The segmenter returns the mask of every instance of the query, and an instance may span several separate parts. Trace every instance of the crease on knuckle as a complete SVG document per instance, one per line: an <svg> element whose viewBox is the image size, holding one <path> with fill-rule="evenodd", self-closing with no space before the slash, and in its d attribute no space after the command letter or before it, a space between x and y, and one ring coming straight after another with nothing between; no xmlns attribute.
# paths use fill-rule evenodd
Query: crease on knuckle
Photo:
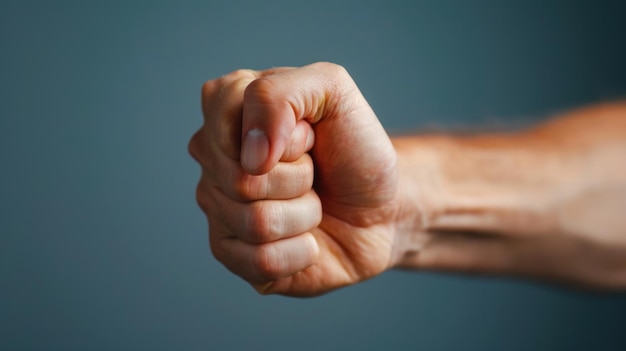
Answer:
<svg viewBox="0 0 626 351"><path fill-rule="evenodd" d="M300 196L312 188L313 184L313 167L311 162L306 162L301 159L288 166L288 177L277 177L271 182L277 184L284 193Z"/></svg>
<svg viewBox="0 0 626 351"><path fill-rule="evenodd" d="M254 264L254 268L259 277L264 280L271 281L280 278L281 272L282 272L281 261L276 250L273 246L269 245L260 245L256 250Z"/></svg>
<svg viewBox="0 0 626 351"><path fill-rule="evenodd" d="M274 240L281 231L281 215L278 207L261 201L250 203L249 216L247 222L247 232L249 240L255 243L259 243L268 242Z"/></svg>
<svg viewBox="0 0 626 351"><path fill-rule="evenodd" d="M307 154L307 159L303 160L298 166L296 172L296 179L301 180L301 187L302 185L301 191L305 191L311 189L313 185L314 178L313 173L314 175L314 169L312 161Z"/></svg>
<svg viewBox="0 0 626 351"><path fill-rule="evenodd" d="M267 174L267 178L261 186L267 198L270 194L276 198L293 198L301 195L312 188L313 184L313 167L312 162L308 162L302 158L290 163L280 163L271 171Z"/></svg>
<svg viewBox="0 0 626 351"><path fill-rule="evenodd" d="M234 192L237 197L245 201L250 201L261 200L267 198L269 189L268 188L268 178L266 174L257 176L251 175L239 168L232 179L235 179L234 184Z"/></svg>

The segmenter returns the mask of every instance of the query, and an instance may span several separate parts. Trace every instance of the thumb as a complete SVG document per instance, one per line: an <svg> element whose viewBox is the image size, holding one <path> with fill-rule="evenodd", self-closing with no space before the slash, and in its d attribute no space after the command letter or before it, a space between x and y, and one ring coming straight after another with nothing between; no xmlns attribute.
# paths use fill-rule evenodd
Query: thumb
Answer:
<svg viewBox="0 0 626 351"><path fill-rule="evenodd" d="M243 104L241 166L251 174L263 174L268 172L278 163L289 144L298 121L305 120L312 125L326 117L328 110L333 110L334 100L339 89L337 85L345 85L347 80L353 84L343 67L329 63L317 63L308 66L287 70L274 70L261 73L261 77L250 83L245 90Z"/></svg>
<svg viewBox="0 0 626 351"><path fill-rule="evenodd" d="M274 167L287 147L295 128L296 122L296 115L288 102L297 98L290 92L283 82L277 82L275 76L264 76L250 83L246 89L244 95L242 125L242 137L241 160L242 167L251 174L265 174Z"/></svg>

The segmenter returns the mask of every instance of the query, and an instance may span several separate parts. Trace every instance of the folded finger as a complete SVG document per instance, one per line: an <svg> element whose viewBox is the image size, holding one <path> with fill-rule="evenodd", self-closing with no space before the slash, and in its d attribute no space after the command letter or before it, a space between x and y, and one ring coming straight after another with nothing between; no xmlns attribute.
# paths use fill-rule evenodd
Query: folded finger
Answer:
<svg viewBox="0 0 626 351"><path fill-rule="evenodd" d="M313 129L309 123L305 121L298 121L292 134L291 139L279 161L288 162L294 161L301 157L305 153L311 150L314 144L315 136Z"/></svg>
<svg viewBox="0 0 626 351"><path fill-rule="evenodd" d="M321 203L315 192L310 191L300 197L287 200L263 200L245 203L233 201L222 194L216 193L215 203L220 204L213 210L217 214L216 220L223 222L225 226L229 228L229 232L236 237L246 242L253 243L260 243L273 241L292 236L308 231L320 224L322 216Z"/></svg>
<svg viewBox="0 0 626 351"><path fill-rule="evenodd" d="M279 162L270 172L260 175L251 175L242 168L239 162L224 156L218 157L216 161L211 163L211 167L203 170L225 194L232 199L243 202L268 199L278 200L295 198L301 196L312 188L314 176L313 162L309 154L305 154L293 162Z"/></svg>
<svg viewBox="0 0 626 351"><path fill-rule="evenodd" d="M227 268L247 281L254 284L261 284L290 276L305 269L315 263L319 254L319 248L312 234L304 233L297 236L262 244L251 244L235 238L223 238L217 243L220 260Z"/></svg>

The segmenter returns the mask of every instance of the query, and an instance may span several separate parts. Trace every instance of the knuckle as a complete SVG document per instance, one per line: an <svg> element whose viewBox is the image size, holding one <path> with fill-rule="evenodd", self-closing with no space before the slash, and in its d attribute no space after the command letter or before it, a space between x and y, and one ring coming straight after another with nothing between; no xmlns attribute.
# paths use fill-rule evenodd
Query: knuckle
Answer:
<svg viewBox="0 0 626 351"><path fill-rule="evenodd" d="M246 84L251 80L255 79L256 75L253 70L243 69L239 69L216 79L207 81L202 85L201 92L201 96L203 104L203 107L207 107L216 101L219 101L225 95L228 88L233 84L236 86L242 84Z"/></svg>
<svg viewBox="0 0 626 351"><path fill-rule="evenodd" d="M264 280L272 281L280 278L281 268L281 262L278 258L276 250L273 246L269 245L260 245L256 250L255 254L254 267L258 275Z"/></svg>
<svg viewBox="0 0 626 351"><path fill-rule="evenodd" d="M215 137L215 141L220 150L226 154L229 157L233 159L238 158L240 153L241 123L241 112L223 111L220 114L216 122L216 130L214 131ZM236 109L240 110L241 106L237 106Z"/></svg>
<svg viewBox="0 0 626 351"><path fill-rule="evenodd" d="M212 141L209 135L209 131L205 123L191 138L187 146L188 152L192 158L204 168L209 171L215 166L215 152L213 147L211 147Z"/></svg>
<svg viewBox="0 0 626 351"><path fill-rule="evenodd" d="M268 242L274 240L278 233L280 233L280 223L277 207L260 201L258 201L250 204L246 230L248 235L247 236L251 242L258 243Z"/></svg>
<svg viewBox="0 0 626 351"><path fill-rule="evenodd" d="M188 151L192 158L193 158L198 162L200 162L201 151L200 153L201 148L200 143L201 145L201 134L202 130L201 129L194 133L194 134L191 138L188 144Z"/></svg>
<svg viewBox="0 0 626 351"><path fill-rule="evenodd" d="M204 186L204 182L200 181L196 189L196 201L199 207L206 213L210 211L212 207L210 197L206 190Z"/></svg>
<svg viewBox="0 0 626 351"><path fill-rule="evenodd" d="M220 262L225 263L226 261L225 255L219 244L216 240L211 239L209 243L209 246L212 254L215 258L216 260ZM215 235L212 235L211 238L216 237Z"/></svg>
<svg viewBox="0 0 626 351"><path fill-rule="evenodd" d="M266 104L272 102L272 96L271 92L276 90L276 83L269 77L261 77L249 83L245 90L244 95L244 101L249 103L262 104Z"/></svg>
<svg viewBox="0 0 626 351"><path fill-rule="evenodd" d="M237 80L247 78L254 77L255 75L253 70L247 69L237 69L228 74L229 78Z"/></svg>
<svg viewBox="0 0 626 351"><path fill-rule="evenodd" d="M267 185L267 175L261 175L257 176L251 175L240 169L238 169L234 177L234 195L240 199L246 201L251 201L263 199L267 197L268 190Z"/></svg>
<svg viewBox="0 0 626 351"><path fill-rule="evenodd" d="M312 188L314 180L314 173L312 161L306 153L297 160L280 170L283 173L277 173L271 172L267 175L273 178L267 182L273 187L275 187L270 190L280 192L287 197L294 197L299 196Z"/></svg>
<svg viewBox="0 0 626 351"><path fill-rule="evenodd" d="M207 98L209 96L214 93L215 90L217 90L219 80L209 80L204 83L201 88L201 95L203 99Z"/></svg>
<svg viewBox="0 0 626 351"><path fill-rule="evenodd" d="M302 180L303 189L300 190L306 190L310 189L313 185L314 177L314 169L313 162L311 158L307 153L300 159L302 160L296 169L296 179Z"/></svg>
<svg viewBox="0 0 626 351"><path fill-rule="evenodd" d="M313 67L322 71L327 72L334 76L349 76L347 69L343 66L335 63L327 62L318 62L313 64Z"/></svg>
<svg viewBox="0 0 626 351"><path fill-rule="evenodd" d="M328 83L329 95L335 97L335 101L351 100L349 97L358 92L358 88L347 70L342 66L337 64L326 62L320 62L313 64L314 69L318 71L322 75L328 77ZM348 111L336 111L339 116Z"/></svg>
<svg viewBox="0 0 626 351"><path fill-rule="evenodd" d="M297 144L296 146L294 140L291 140L291 141L287 146L281 157L281 160L289 161L294 159L295 158L296 158L300 150Z"/></svg>

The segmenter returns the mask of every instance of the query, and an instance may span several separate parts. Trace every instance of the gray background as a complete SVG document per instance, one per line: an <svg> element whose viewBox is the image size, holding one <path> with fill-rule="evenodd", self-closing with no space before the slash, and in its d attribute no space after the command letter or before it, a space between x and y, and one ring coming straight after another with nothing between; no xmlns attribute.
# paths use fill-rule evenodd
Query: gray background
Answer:
<svg viewBox="0 0 626 351"><path fill-rule="evenodd" d="M207 225L193 197L200 170L185 151L188 138L201 125L199 95L201 83L235 69L307 64L322 59L346 66L390 133L444 127L478 128L525 125L566 108L626 96L626 8L623 1L414 2L332 1L77 2L1 2L0 7L0 324L0 348L10 350L117 350L326 349L521 350L626 349L626 295L584 293L526 281L426 273L390 272L368 282L310 300L260 296L212 258L207 247Z"/></svg>

